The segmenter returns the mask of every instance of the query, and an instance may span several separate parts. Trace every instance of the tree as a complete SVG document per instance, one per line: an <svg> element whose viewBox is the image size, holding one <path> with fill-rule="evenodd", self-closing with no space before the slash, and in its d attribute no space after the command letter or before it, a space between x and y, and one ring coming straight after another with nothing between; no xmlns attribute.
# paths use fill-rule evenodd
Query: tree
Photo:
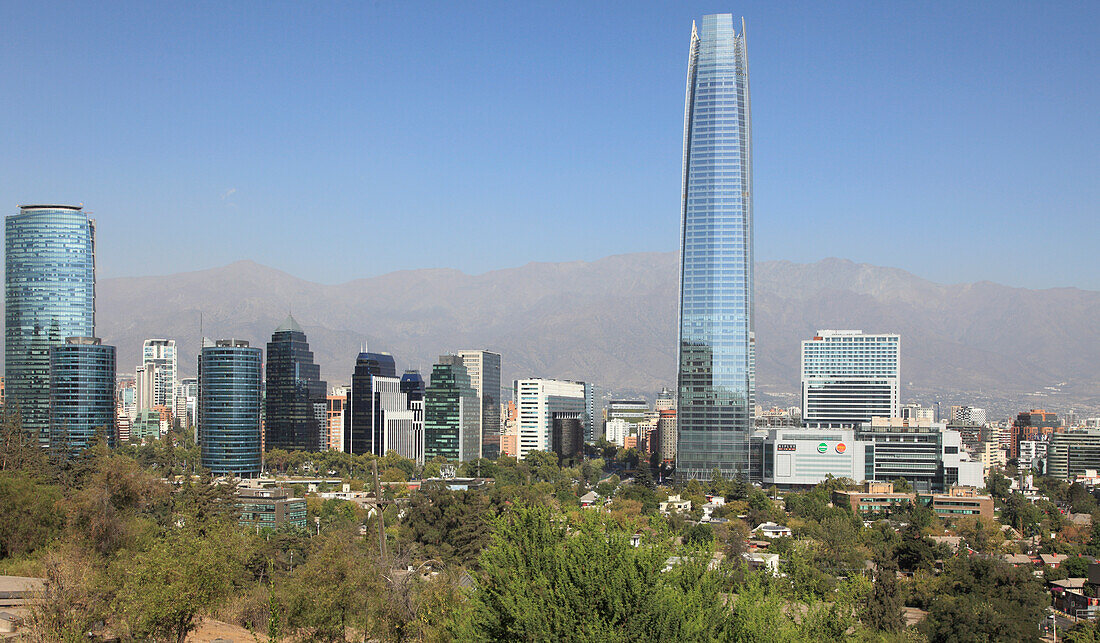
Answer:
<svg viewBox="0 0 1100 643"><path fill-rule="evenodd" d="M686 529L684 540L685 544L692 546L696 546L705 548L709 550L714 541L714 529L708 524L703 523L690 526Z"/></svg>
<svg viewBox="0 0 1100 643"><path fill-rule="evenodd" d="M896 493L913 493L913 486L903 477L893 480L893 491Z"/></svg>
<svg viewBox="0 0 1100 643"><path fill-rule="evenodd" d="M418 543L427 557L433 557L466 565L474 562L489 538L489 519L492 515L492 508L484 492L471 490L453 491L440 484L423 485L411 498L399 531L408 540Z"/></svg>
<svg viewBox="0 0 1100 643"><path fill-rule="evenodd" d="M25 554L44 546L57 534L63 522L63 518L57 508L62 495L57 487L38 483L27 473L20 471L0 471L0 526L0 558Z"/></svg>
<svg viewBox="0 0 1100 643"><path fill-rule="evenodd" d="M940 587L930 601L928 618L919 627L932 643L943 641L1038 641L1038 628L1050 599L1042 584L1026 569L1013 567L997 559L986 557L960 557L951 559L940 581Z"/></svg>
<svg viewBox="0 0 1100 643"><path fill-rule="evenodd" d="M686 557L666 573L662 573L669 550L659 543L639 548L631 547L628 534L601 515L585 511L571 530L546 507L519 507L495 521L494 541L481 557L481 569L476 575L476 589L450 623L455 639L478 641L507 640L543 641L574 640L625 641L648 640L731 640L731 612L721 597L721 579L706 568L710 557Z"/></svg>
<svg viewBox="0 0 1100 643"><path fill-rule="evenodd" d="M1003 499L1007 497L1010 491L1011 482L1000 470L992 469L986 479L986 488L990 495L998 499Z"/></svg>
<svg viewBox="0 0 1100 643"><path fill-rule="evenodd" d="M177 528L154 540L148 548L135 554L130 561L116 569L120 586L115 602L116 613L122 616L132 635L139 639L157 639L184 643L188 633L197 625L196 618L232 593L244 570L240 530L229 521L222 521L220 525L208 525L205 534L192 527Z"/></svg>
<svg viewBox="0 0 1100 643"><path fill-rule="evenodd" d="M1084 578L1088 576L1089 564L1088 559L1078 556L1074 556L1067 559L1061 566L1067 573L1067 577L1074 578Z"/></svg>
<svg viewBox="0 0 1100 643"><path fill-rule="evenodd" d="M903 600L898 586L896 574L898 567L896 562L891 558L882 556L876 558L873 589L867 600L865 610L865 616L869 625L876 629L889 632L897 632L906 627L902 611Z"/></svg>
<svg viewBox="0 0 1100 643"><path fill-rule="evenodd" d="M900 569L911 573L919 569L930 570L935 559L933 544L927 537L923 536L915 526L910 526L904 533L900 543L895 550L894 557Z"/></svg>

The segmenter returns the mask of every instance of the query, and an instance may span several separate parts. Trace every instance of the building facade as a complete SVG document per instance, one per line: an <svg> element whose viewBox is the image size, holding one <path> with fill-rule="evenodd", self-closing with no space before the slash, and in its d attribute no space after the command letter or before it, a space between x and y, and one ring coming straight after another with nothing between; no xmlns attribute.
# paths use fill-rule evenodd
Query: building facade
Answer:
<svg viewBox="0 0 1100 643"><path fill-rule="evenodd" d="M292 316L288 317L275 331L267 345L266 382L265 449L319 451L326 440L327 400L327 383L320 379L320 367L316 364L306 336Z"/></svg>
<svg viewBox="0 0 1100 643"><path fill-rule="evenodd" d="M215 475L249 478L258 476L261 472L261 423L262 351L242 340L218 340L212 345L203 345L198 359L199 383L199 440L201 464Z"/></svg>
<svg viewBox="0 0 1100 643"><path fill-rule="evenodd" d="M326 397L326 407L327 439L322 448L329 450L344 451L345 408L348 396L348 387L336 387L331 394Z"/></svg>
<svg viewBox="0 0 1100 643"><path fill-rule="evenodd" d="M50 433L50 347L64 345L66 337L95 337L95 223L84 214L79 206L55 205L22 205L18 214L7 216L5 225L5 405L17 409L21 416L23 429L38 439L42 446L48 446Z"/></svg>
<svg viewBox="0 0 1100 643"><path fill-rule="evenodd" d="M1100 429L1088 428L1080 430L1052 434L1047 448L1047 475L1064 480L1070 480L1090 469L1100 471Z"/></svg>
<svg viewBox="0 0 1100 643"><path fill-rule="evenodd" d="M93 443L98 433L102 432L112 446L115 436L115 398L116 354L115 347L102 344L99 338L70 337L64 345L50 348L50 448L67 456L78 453Z"/></svg>
<svg viewBox="0 0 1100 643"><path fill-rule="evenodd" d="M483 457L496 459L500 453L500 436L501 432L500 401L502 359L500 354L485 350L464 350L457 353L462 359L472 386L480 402L479 415L479 423Z"/></svg>
<svg viewBox="0 0 1100 643"><path fill-rule="evenodd" d="M753 275L752 151L749 81L744 22L738 35L731 14L704 15L698 29L693 25L689 54L685 105L681 219L677 477L707 479L716 467L728 476L746 477L749 467L749 441L755 397L755 365Z"/></svg>
<svg viewBox="0 0 1100 643"><path fill-rule="evenodd" d="M550 451L552 447L552 419L555 412L577 412L587 416L588 401L587 397L589 388L582 382L536 378L513 381L513 399L517 408L517 450L519 458L524 458L531 450Z"/></svg>
<svg viewBox="0 0 1100 643"><path fill-rule="evenodd" d="M178 358L175 340L165 339L148 339L143 342L142 355L142 364L136 368L137 396L137 405L139 410L148 409L158 406L175 408L174 397L177 384Z"/></svg>
<svg viewBox="0 0 1100 643"><path fill-rule="evenodd" d="M305 498L293 498L290 490L285 488L255 488L250 487L237 490L237 501L239 512L239 524L259 531L265 529L275 530L287 523L301 529L307 528L307 512Z"/></svg>
<svg viewBox="0 0 1100 643"><path fill-rule="evenodd" d="M853 428L876 417L900 418L900 336L895 334L865 334L860 330L819 330L814 339L802 341L801 356L802 420L805 426L816 428Z"/></svg>
<svg viewBox="0 0 1100 643"><path fill-rule="evenodd" d="M397 381L396 365L393 356L386 353L361 352L357 357L345 408L344 451L357 455L368 454L383 455L381 451L384 445L384 421L382 415L382 400L377 398L383 385L374 383L375 378L389 378Z"/></svg>
<svg viewBox="0 0 1100 643"><path fill-rule="evenodd" d="M480 402L470 383L462 358L456 355L442 355L432 369L431 380L424 393L424 458L428 460L439 456L452 461L469 461L481 457L479 416Z"/></svg>

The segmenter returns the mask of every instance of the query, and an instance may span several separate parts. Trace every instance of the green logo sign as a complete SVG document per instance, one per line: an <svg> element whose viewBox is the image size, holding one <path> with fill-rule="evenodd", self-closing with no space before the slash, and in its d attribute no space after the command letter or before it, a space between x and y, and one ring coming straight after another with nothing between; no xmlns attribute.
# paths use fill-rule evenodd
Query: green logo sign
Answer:
<svg viewBox="0 0 1100 643"><path fill-rule="evenodd" d="M826 453L828 450L828 444L824 442L823 442L818 445L817 449L819 453Z"/></svg>

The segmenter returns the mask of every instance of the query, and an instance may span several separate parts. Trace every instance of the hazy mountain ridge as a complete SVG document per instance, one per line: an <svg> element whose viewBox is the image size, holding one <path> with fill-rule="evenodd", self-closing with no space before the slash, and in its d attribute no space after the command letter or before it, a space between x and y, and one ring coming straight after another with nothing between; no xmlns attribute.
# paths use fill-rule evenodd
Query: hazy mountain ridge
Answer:
<svg viewBox="0 0 1100 643"><path fill-rule="evenodd" d="M519 375L587 379L617 391L655 391L674 382L677 296L677 254L643 253L614 256L592 262L538 263L473 276L447 268L404 271L332 285L315 284L247 260L211 270L156 277L104 279L99 283L97 327L104 341L119 347L119 372L133 371L144 337L172 337L181 344L181 372L193 374L201 310L205 336L243 338L262 346L290 310L306 331L324 376L330 383L347 382L359 346L394 353L400 367L417 367L426 373L439 353L482 346L503 353L506 382ZM756 275L758 381L762 394L797 393L799 343L819 328L861 328L869 332L897 331L902 335L903 396L910 392L989 392L1020 395L1067 381L1072 399L1088 405L1100 401L1100 292L1067 288L1031 290L986 283L939 285L901 270L828 258L812 265L777 261L758 263Z"/></svg>

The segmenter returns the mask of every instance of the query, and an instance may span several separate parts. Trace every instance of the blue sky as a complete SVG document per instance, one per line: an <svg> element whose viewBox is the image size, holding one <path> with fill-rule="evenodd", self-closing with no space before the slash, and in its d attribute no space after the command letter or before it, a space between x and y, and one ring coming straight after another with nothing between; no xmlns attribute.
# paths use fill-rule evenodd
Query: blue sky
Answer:
<svg viewBox="0 0 1100 643"><path fill-rule="evenodd" d="M591 260L620 253L677 249L684 79L692 18L728 11L747 18L753 106L757 258L810 262L832 256L902 268L943 283L989 280L1030 287L1073 286L1099 290L1100 190L1100 3L861 2L857 3L363 2L341 3L268 2L0 3L0 88L0 204L10 212L28 202L83 202L98 220L100 276L163 274L251 259L311 280L334 283L406 268L451 267L475 273L537 261Z"/></svg>

